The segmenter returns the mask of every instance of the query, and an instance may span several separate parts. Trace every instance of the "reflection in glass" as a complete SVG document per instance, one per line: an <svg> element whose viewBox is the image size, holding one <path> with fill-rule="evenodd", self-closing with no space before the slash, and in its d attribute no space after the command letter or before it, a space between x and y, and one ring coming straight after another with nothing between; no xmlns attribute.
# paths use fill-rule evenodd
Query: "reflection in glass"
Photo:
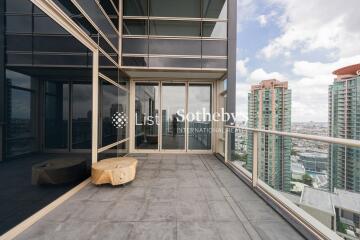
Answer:
<svg viewBox="0 0 360 240"><path fill-rule="evenodd" d="M115 142L117 141L117 131L111 120L112 116L118 112L119 110L117 94L118 94L118 87L115 87L117 86L111 84L104 80L102 80L101 97L101 102L102 108L101 106L102 126L102 145L100 146L105 146Z"/></svg>
<svg viewBox="0 0 360 240"><path fill-rule="evenodd" d="M68 130L69 108L69 84L65 82L46 81L45 86L45 148L62 149L66 149L68 146Z"/></svg>
<svg viewBox="0 0 360 240"><path fill-rule="evenodd" d="M180 114L185 112L185 97L185 84L181 83L177 84L162 84L162 107L161 111L162 117L162 149L185 149L185 119L181 118Z"/></svg>
<svg viewBox="0 0 360 240"><path fill-rule="evenodd" d="M227 38L227 22L203 22L202 32L202 36L204 37L219 38Z"/></svg>
<svg viewBox="0 0 360 240"><path fill-rule="evenodd" d="M165 21L153 20L155 21L150 21L150 35L176 36L189 36L200 37L201 30L200 23L200 22L193 21L195 22L189 21Z"/></svg>
<svg viewBox="0 0 360 240"><path fill-rule="evenodd" d="M203 0L203 17L206 18L226 19L227 17L227 1L225 0Z"/></svg>
<svg viewBox="0 0 360 240"><path fill-rule="evenodd" d="M135 66L144 67L148 66L148 57L123 57L122 60L122 65L125 66Z"/></svg>
<svg viewBox="0 0 360 240"><path fill-rule="evenodd" d="M72 149L91 149L91 118L92 116L91 111L92 95L91 83L86 83L77 82L73 84L72 95Z"/></svg>
<svg viewBox="0 0 360 240"><path fill-rule="evenodd" d="M136 87L135 114L135 119L136 123L135 132L135 147L138 149L158 149L158 136L159 114L159 87L157 83L137 83Z"/></svg>
<svg viewBox="0 0 360 240"><path fill-rule="evenodd" d="M226 68L227 66L227 59L204 59L203 57L202 62L202 68Z"/></svg>
<svg viewBox="0 0 360 240"><path fill-rule="evenodd" d="M8 81L8 111L7 146L7 157L11 157L20 155L34 151L35 145L35 133L34 116L35 110L34 105L35 97L32 84L34 84L30 76L25 75L14 71L6 70L6 77Z"/></svg>
<svg viewBox="0 0 360 240"><path fill-rule="evenodd" d="M31 15L19 16L13 16L9 15L11 16L6 16L6 32L21 33L31 33L32 31L32 19Z"/></svg>
<svg viewBox="0 0 360 240"><path fill-rule="evenodd" d="M176 0L151 0L150 3L150 16L167 17L183 17L200 18L201 16L201 5L200 0L180 0L182 1Z"/></svg>
<svg viewBox="0 0 360 240"><path fill-rule="evenodd" d="M148 33L147 31L148 21L144 20L137 20L129 19L125 19L123 22L123 34L126 35L147 35Z"/></svg>
<svg viewBox="0 0 360 240"><path fill-rule="evenodd" d="M227 40L203 40L202 43L202 55L213 56L227 56Z"/></svg>
<svg viewBox="0 0 360 240"><path fill-rule="evenodd" d="M188 148L191 150L211 150L211 89L211 85L200 85L190 84L188 92L188 105L189 125Z"/></svg>
<svg viewBox="0 0 360 240"><path fill-rule="evenodd" d="M130 39L124 38L123 40L123 44L122 46L124 55L125 54L147 54L148 52L148 39L140 39L134 38Z"/></svg>
<svg viewBox="0 0 360 240"><path fill-rule="evenodd" d="M154 57L150 57L149 60L149 66L152 67L170 67L189 68L201 68L201 59L197 58L172 58Z"/></svg>
<svg viewBox="0 0 360 240"><path fill-rule="evenodd" d="M147 16L148 14L148 3L147 5L148 0L124 0L123 2L124 16Z"/></svg>
<svg viewBox="0 0 360 240"><path fill-rule="evenodd" d="M149 53L152 54L160 54L181 55L201 55L201 40L189 40L167 39L150 39L149 42ZM131 40L132 41L136 39Z"/></svg>

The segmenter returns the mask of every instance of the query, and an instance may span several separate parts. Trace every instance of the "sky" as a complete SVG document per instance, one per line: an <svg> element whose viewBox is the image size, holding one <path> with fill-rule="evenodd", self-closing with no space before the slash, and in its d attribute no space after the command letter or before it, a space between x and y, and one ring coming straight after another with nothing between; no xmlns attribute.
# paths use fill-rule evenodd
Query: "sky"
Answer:
<svg viewBox="0 0 360 240"><path fill-rule="evenodd" d="M288 81L292 94L292 122L327 122L328 116L328 87L334 80L333 71L344 66L360 63L360 0L313 0L309 1L289 0L238 0L237 57L237 111L239 120L247 120L247 96L251 85L258 83L262 80L274 78L284 81Z"/></svg>

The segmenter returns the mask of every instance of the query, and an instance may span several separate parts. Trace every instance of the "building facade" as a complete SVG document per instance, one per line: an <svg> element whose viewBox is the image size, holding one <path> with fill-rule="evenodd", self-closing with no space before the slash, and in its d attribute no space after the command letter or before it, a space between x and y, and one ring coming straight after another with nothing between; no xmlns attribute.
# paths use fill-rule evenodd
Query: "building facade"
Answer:
<svg viewBox="0 0 360 240"><path fill-rule="evenodd" d="M263 80L260 84L251 86L251 91L248 95L248 127L270 130L284 131L288 132L291 128L291 90L288 89L288 83L272 79L272 80ZM291 139L286 137L264 134L259 134L259 139L261 148L258 151L258 177L276 189L290 191L291 171ZM247 152L248 154L246 167L252 172L253 150L254 134L249 132L248 137Z"/></svg>
<svg viewBox="0 0 360 240"><path fill-rule="evenodd" d="M360 118L359 114L360 110L360 99L359 95L360 87L360 64L358 64L338 69L332 73L337 76L332 85L329 86L329 136L343 138L360 140ZM346 147L338 145L331 145L329 148L329 161L331 165L330 171L331 187L359 192L360 190L360 150L355 148Z"/></svg>
<svg viewBox="0 0 360 240"><path fill-rule="evenodd" d="M235 113L236 75L236 0L47 0L7 0L0 3L0 181L1 196L0 213L0 235L54 200L88 176L91 164L110 156L121 156L131 153L171 152L176 153L215 153L224 156L225 148L222 133L212 132L212 128L222 128L223 124L204 116L223 109L230 113ZM87 163L87 174L73 182L45 188L31 184L33 167L60 158L68 162L80 159ZM197 119L178 118L180 113L193 115L199 112L201 117Z"/></svg>

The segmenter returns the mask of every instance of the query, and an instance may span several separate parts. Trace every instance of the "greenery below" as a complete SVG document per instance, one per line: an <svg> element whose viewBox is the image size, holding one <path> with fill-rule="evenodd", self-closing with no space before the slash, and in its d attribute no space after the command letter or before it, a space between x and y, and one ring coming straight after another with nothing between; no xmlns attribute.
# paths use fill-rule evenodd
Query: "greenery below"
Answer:
<svg viewBox="0 0 360 240"><path fill-rule="evenodd" d="M343 223L338 220L337 223L337 231L342 233L346 234L346 228L347 230L346 224Z"/></svg>

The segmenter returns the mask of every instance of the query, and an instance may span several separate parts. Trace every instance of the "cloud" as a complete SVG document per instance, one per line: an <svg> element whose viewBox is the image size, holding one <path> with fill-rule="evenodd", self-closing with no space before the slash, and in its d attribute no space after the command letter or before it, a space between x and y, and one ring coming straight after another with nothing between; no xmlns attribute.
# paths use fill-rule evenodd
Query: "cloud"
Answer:
<svg viewBox="0 0 360 240"><path fill-rule="evenodd" d="M261 68L259 68L250 73L249 78L250 81L254 83L257 83L263 80L274 79L280 80L284 80L286 79L285 76L278 72L267 72L263 69Z"/></svg>
<svg viewBox="0 0 360 240"><path fill-rule="evenodd" d="M266 26L266 25L268 21L267 16L265 15L259 15L257 18L257 20L262 27L265 26Z"/></svg>
<svg viewBox="0 0 360 240"><path fill-rule="evenodd" d="M256 19L259 23L261 27L265 27L268 23L273 18L277 15L277 12L273 11L272 11L268 14L263 14L259 15Z"/></svg>
<svg viewBox="0 0 360 240"><path fill-rule="evenodd" d="M268 59L274 57L281 56L288 51L300 50L304 52L320 49L324 49L331 50L337 57L347 57L351 56L356 52L360 52L360 45L355 43L360 41L360 29L358 25L360 21L360 14L357 12L360 7L360 0L347 0L345 4L343 0L314 0L305 2L296 0L266 0L271 4L279 6L283 9L283 13L278 18L278 24L282 31L282 34L270 40L268 45L260 51L261 55Z"/></svg>
<svg viewBox="0 0 360 240"><path fill-rule="evenodd" d="M241 60L237 60L236 66L237 70L237 75L240 76L246 76L248 74L248 70L246 66L246 65L249 60L249 58L248 58Z"/></svg>
<svg viewBox="0 0 360 240"><path fill-rule="evenodd" d="M257 6L256 5L255 0L237 0L237 13L238 11L237 20L237 32L239 32L241 31L243 26L246 21L253 19L256 11Z"/></svg>
<svg viewBox="0 0 360 240"><path fill-rule="evenodd" d="M299 61L294 62L292 70L294 74L294 79L289 79L289 87L292 91L292 115L293 121L319 121L326 122L328 117L328 88L333 82L335 76L331 73L336 69L350 65L360 63L360 55L356 55L348 58L341 58L337 61L326 63L319 62Z"/></svg>

